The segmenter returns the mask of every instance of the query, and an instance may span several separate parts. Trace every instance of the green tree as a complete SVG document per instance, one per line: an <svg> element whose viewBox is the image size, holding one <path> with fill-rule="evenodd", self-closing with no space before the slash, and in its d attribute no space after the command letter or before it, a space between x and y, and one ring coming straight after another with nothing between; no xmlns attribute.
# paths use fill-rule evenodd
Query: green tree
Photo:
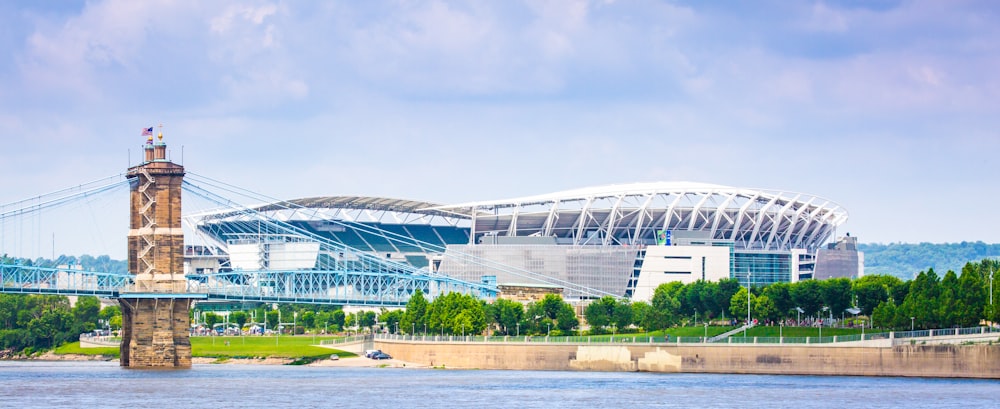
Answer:
<svg viewBox="0 0 1000 409"><path fill-rule="evenodd" d="M815 314L819 315L823 303L822 298L821 284L815 280L804 280L793 284L790 288L790 293L795 306L800 308L807 314Z"/></svg>
<svg viewBox="0 0 1000 409"><path fill-rule="evenodd" d="M745 317L749 310L748 309L748 292L747 288L743 287L733 295L730 301L730 312L732 317ZM750 309L752 310L756 297L751 292L749 296Z"/></svg>
<svg viewBox="0 0 1000 409"><path fill-rule="evenodd" d="M238 327L242 329L244 325L248 322L249 316L245 311L235 311L230 314L230 320L235 323L236 323Z"/></svg>
<svg viewBox="0 0 1000 409"><path fill-rule="evenodd" d="M629 328L633 323L633 311L629 302L623 299L615 300L612 313L612 319L618 328Z"/></svg>
<svg viewBox="0 0 1000 409"><path fill-rule="evenodd" d="M829 310L832 315L840 315L848 308L852 305L852 295L851 291L852 287L850 279L846 278L835 278L821 281L821 288L823 303Z"/></svg>
<svg viewBox="0 0 1000 409"><path fill-rule="evenodd" d="M331 312L331 324L335 326L338 330L342 330L345 326L346 322L346 313L342 310L338 310Z"/></svg>
<svg viewBox="0 0 1000 409"><path fill-rule="evenodd" d="M203 316L203 320L208 328L214 328L215 324L222 323L222 317L217 314L213 312L206 312Z"/></svg>
<svg viewBox="0 0 1000 409"><path fill-rule="evenodd" d="M518 302L506 299L497 299L493 304L492 311L494 315L493 321L498 325L498 329L505 335L512 335L516 333L517 329L517 324L523 320L524 312L524 308L522 304Z"/></svg>
<svg viewBox="0 0 1000 409"><path fill-rule="evenodd" d="M584 310L584 315L588 323L591 327L594 333L602 333L605 327L609 327L612 321L612 316L616 302L613 296L604 296L588 305Z"/></svg>
<svg viewBox="0 0 1000 409"><path fill-rule="evenodd" d="M651 303L651 307L646 316L642 326L649 331L662 330L676 324L679 319L678 311L680 306L679 302L673 294L672 287L668 284L661 284L654 290L654 294Z"/></svg>
<svg viewBox="0 0 1000 409"><path fill-rule="evenodd" d="M298 319L298 325L299 325L305 328L316 328L316 312L307 310L300 312ZM242 327L242 324L239 325Z"/></svg>
<svg viewBox="0 0 1000 409"><path fill-rule="evenodd" d="M795 306L791 296L789 283L774 283L764 288L760 294L767 297L773 305L775 313L770 319L783 319L794 315L792 312Z"/></svg>
<svg viewBox="0 0 1000 409"><path fill-rule="evenodd" d="M727 279L721 279L718 285L717 302L719 313L724 315L726 312L730 310L730 302L733 296L741 287L738 280L734 278L729 278Z"/></svg>
<svg viewBox="0 0 1000 409"><path fill-rule="evenodd" d="M101 309L100 302L97 297L91 296L82 296L77 299L77 302L72 311L79 332L89 332L96 329Z"/></svg>
<svg viewBox="0 0 1000 409"><path fill-rule="evenodd" d="M641 301L631 302L631 306L633 311L633 323L639 326L643 326L652 307L649 303Z"/></svg>
<svg viewBox="0 0 1000 409"><path fill-rule="evenodd" d="M883 301L874 309L872 315L873 325L882 328L893 328L897 327L896 322L897 311L894 303L887 301Z"/></svg>
<svg viewBox="0 0 1000 409"><path fill-rule="evenodd" d="M279 312L275 310L266 311L265 317L267 326L269 330L273 330L277 331L279 323Z"/></svg>
<svg viewBox="0 0 1000 409"><path fill-rule="evenodd" d="M570 304L563 302L560 307L560 309L555 316L557 328L564 333L572 331L575 327L579 325L579 321L572 306Z"/></svg>
<svg viewBox="0 0 1000 409"><path fill-rule="evenodd" d="M758 321L774 320L778 319L778 311L773 301L766 295L760 295L754 299L753 311L754 315Z"/></svg>
<svg viewBox="0 0 1000 409"><path fill-rule="evenodd" d="M417 288L411 296L407 304L402 318L399 324L405 329L402 331L410 331L423 330L427 322L427 311L429 303L425 299L421 290Z"/></svg>
<svg viewBox="0 0 1000 409"><path fill-rule="evenodd" d="M385 324L387 330L391 333L395 334L399 331L403 331L406 327L400 328L400 323L404 315L404 311L400 309L389 311L383 308L379 314L378 321Z"/></svg>

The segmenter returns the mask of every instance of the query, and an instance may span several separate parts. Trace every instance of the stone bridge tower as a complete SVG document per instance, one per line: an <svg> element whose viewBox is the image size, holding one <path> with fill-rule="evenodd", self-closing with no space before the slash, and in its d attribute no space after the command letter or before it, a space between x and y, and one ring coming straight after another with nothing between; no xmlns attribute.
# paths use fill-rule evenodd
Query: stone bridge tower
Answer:
<svg viewBox="0 0 1000 409"><path fill-rule="evenodd" d="M166 146L161 132L155 143L151 134L144 147L144 162L127 170L131 188L130 225L128 240L128 264L130 273L135 275L135 288L130 292L120 294L119 300L123 315L123 322L120 366L142 368L185 368L191 366L191 349L189 335L191 297L186 292L185 280L183 272L184 240L181 222L181 191L184 168L166 159Z"/></svg>

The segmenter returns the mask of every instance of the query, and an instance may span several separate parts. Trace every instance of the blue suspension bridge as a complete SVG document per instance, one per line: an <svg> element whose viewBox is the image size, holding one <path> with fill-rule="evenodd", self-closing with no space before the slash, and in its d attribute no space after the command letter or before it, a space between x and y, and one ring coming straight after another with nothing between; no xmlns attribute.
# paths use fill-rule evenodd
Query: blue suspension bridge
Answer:
<svg viewBox="0 0 1000 409"><path fill-rule="evenodd" d="M484 298L496 297L496 288L487 284L465 282L399 262L383 259L320 236L214 193L212 189L235 191L236 187L189 173L188 178L204 182L200 184L185 181L182 191L220 205L220 212L228 212L246 222L258 224L271 237L293 238L319 247L319 257L314 268L283 270L262 269L252 271L238 270L186 275L187 294L208 301L239 301L244 302L329 304L359 306L403 306L417 289L430 297L451 292L465 293ZM15 263L9 258L0 263L0 293L87 295L111 298L137 292L133 274L82 270L70 266L63 268L32 266L22 262ZM91 200L94 196L128 187L129 181L121 175L100 180L118 179L111 183L91 183L3 206L0 219L14 225L16 219L70 204L76 201ZM398 240L415 240L407 237L394 237ZM275 206L292 206L278 201Z"/></svg>
<svg viewBox="0 0 1000 409"><path fill-rule="evenodd" d="M315 263L311 268L272 269L265 266L252 270L233 269L186 275L186 292L191 298L211 302L274 303L296 303L383 307L404 306L417 289L431 299L450 292L469 294L486 300L497 296L495 282L474 283L459 280L353 248L287 222L275 216L275 210L314 212L318 211L262 195L207 177L188 172L182 186L184 194L214 205L213 213L252 227L258 235L246 239L257 244L273 241L306 243L319 251ZM37 266L7 258L0 261L0 293L90 295L108 298L115 298L143 292L136 288L135 276L126 272L88 271L72 266L63 267ZM0 222L15 226L21 219L129 188L130 180L121 174L30 199L3 205L0 209ZM455 251L446 252L443 247L366 224L342 220L328 220L344 227L379 235L389 241L459 259L463 263L480 265L530 280L577 290L597 296L609 295L592 289ZM251 207L234 200L232 196L268 205ZM195 231L200 226L189 226ZM0 232L8 234L6 227Z"/></svg>

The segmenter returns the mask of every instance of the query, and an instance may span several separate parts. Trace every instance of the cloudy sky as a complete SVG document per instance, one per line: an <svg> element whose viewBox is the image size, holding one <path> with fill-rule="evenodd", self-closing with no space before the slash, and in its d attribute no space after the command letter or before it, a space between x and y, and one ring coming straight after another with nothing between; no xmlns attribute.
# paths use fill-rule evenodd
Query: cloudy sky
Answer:
<svg viewBox="0 0 1000 409"><path fill-rule="evenodd" d="M138 158L141 128L161 124L174 161L181 155L187 170L280 198L326 195L375 195L443 203L516 197L605 184L656 181L690 181L808 193L833 200L851 213L842 229L866 242L1000 242L998 175L1000 170L1000 6L991 1L755 1L723 3L650 1L415 1L359 2L49 0L0 2L0 203L7 203L122 172Z"/></svg>

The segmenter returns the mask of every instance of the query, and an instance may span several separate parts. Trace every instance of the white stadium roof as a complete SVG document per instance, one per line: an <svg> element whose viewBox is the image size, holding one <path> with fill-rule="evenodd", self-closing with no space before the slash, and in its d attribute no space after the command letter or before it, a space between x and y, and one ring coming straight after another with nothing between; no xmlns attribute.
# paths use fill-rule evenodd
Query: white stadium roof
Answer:
<svg viewBox="0 0 1000 409"><path fill-rule="evenodd" d="M738 248L766 250L786 250L792 248L815 248L825 242L848 217L847 211L831 200L810 194L773 190L743 188L692 182L650 182L591 187L510 199L471 202L427 208L474 218L474 234L493 234L503 236L550 236L562 238L574 244L592 244L596 237L601 245L648 243L656 230L709 232L712 239L733 241Z"/></svg>

